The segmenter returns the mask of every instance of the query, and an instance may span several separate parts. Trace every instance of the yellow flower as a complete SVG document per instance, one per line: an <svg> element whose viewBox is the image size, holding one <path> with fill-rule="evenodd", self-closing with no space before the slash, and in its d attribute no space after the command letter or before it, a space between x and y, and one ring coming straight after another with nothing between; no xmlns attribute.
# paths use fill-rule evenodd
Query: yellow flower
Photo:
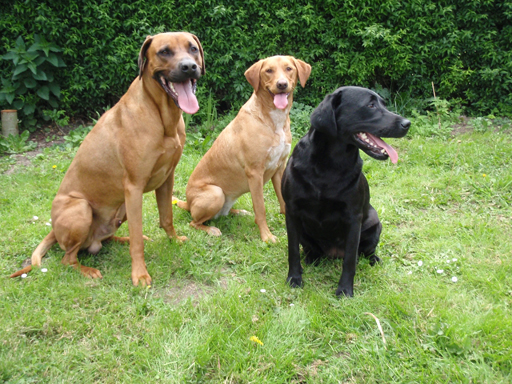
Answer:
<svg viewBox="0 0 512 384"><path fill-rule="evenodd" d="M481 176L486 177L486 174L484 174Z"/></svg>
<svg viewBox="0 0 512 384"><path fill-rule="evenodd" d="M177 199L173 199L175 200L172 200L172 204L174 205L177 204L178 200Z"/></svg>
<svg viewBox="0 0 512 384"><path fill-rule="evenodd" d="M53 165L52 168L54 169L58 166L55 165Z"/></svg>
<svg viewBox="0 0 512 384"><path fill-rule="evenodd" d="M260 340L255 336L251 336L250 339L252 341L258 344L263 345L262 341Z"/></svg>

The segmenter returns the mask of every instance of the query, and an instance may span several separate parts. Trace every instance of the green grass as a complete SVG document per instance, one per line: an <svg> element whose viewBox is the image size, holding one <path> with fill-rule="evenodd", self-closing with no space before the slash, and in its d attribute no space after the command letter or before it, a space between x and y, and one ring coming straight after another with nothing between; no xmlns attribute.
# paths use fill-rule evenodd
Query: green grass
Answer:
<svg viewBox="0 0 512 384"><path fill-rule="evenodd" d="M280 241L275 246L262 243L252 216L221 218L215 222L224 234L218 239L189 228L190 214L175 208L175 225L178 233L190 239L184 244L171 243L159 227L154 193L144 195L144 233L154 240L145 245L146 262L154 283L150 289L131 286L129 250L125 245L107 243L97 256L82 254L81 263L101 269L103 280L87 280L74 270L60 264L63 253L56 245L42 262L49 272L34 271L25 279L8 279L49 231L48 220L53 197L74 154L71 150L48 149L28 165L14 165L11 157L0 158L0 272L0 383L111 383L128 382L193 383L506 383L512 381L512 208L512 137L508 131L470 132L459 136L423 137L412 130L410 138L389 140L401 156L398 165L366 158L364 169L369 181L374 205L384 225L378 253L384 262L373 268L363 258L357 268L354 299L336 299L335 290L341 271L341 261L324 261L318 267L305 266L303 289L290 289L285 283L287 272L287 245L285 224L270 184L265 187L268 225ZM177 169L175 194L183 199L187 178L201 155L188 146ZM242 197L235 206L253 211L249 195ZM385 343L372 315L381 322ZM263 346L248 340L257 335ZM126 224L119 231L127 235Z"/></svg>

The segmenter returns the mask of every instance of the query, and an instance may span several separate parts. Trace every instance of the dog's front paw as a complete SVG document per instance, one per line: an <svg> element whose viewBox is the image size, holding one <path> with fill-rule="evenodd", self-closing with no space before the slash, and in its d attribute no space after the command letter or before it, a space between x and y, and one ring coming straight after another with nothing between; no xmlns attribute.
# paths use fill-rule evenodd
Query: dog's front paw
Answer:
<svg viewBox="0 0 512 384"><path fill-rule="evenodd" d="M151 286L152 279L151 279L150 275L146 273L146 274L140 276L136 276L132 274L132 281L134 286L138 286L139 284L140 283L143 287L148 286L148 287Z"/></svg>
<svg viewBox="0 0 512 384"><path fill-rule="evenodd" d="M338 287L336 291L336 296L341 298L342 297L353 297L353 287Z"/></svg>
<svg viewBox="0 0 512 384"><path fill-rule="evenodd" d="M267 243L276 243L278 240L278 238L272 234L271 233L265 236L262 236L262 240Z"/></svg>
<svg viewBox="0 0 512 384"><path fill-rule="evenodd" d="M175 239L178 243L182 243L188 241L188 238L185 236L176 236Z"/></svg>
<svg viewBox="0 0 512 384"><path fill-rule="evenodd" d="M302 287L303 285L302 276L300 275L297 276L289 275L287 279L287 283L293 288L295 288Z"/></svg>

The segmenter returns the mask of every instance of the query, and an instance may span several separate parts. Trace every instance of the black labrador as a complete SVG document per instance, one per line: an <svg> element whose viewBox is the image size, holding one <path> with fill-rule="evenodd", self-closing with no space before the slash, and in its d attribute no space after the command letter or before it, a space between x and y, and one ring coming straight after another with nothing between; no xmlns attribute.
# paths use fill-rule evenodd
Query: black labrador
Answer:
<svg viewBox="0 0 512 384"><path fill-rule="evenodd" d="M335 295L353 296L353 285L356 266L360 253L369 258L371 266L380 260L375 254L382 227L376 211L370 204L369 186L362 172L363 161L359 154L359 149L378 160L390 159L395 164L398 159L397 152L379 137L404 137L409 130L410 121L387 110L382 98L376 93L366 88L347 86L338 89L324 99L312 113L310 130L297 144L287 164L282 181L282 190L286 208L286 224L288 236L289 271L287 280L292 287L302 286L302 267L300 261L299 244L301 244L308 264L317 262L320 256L343 257L343 269Z"/></svg>

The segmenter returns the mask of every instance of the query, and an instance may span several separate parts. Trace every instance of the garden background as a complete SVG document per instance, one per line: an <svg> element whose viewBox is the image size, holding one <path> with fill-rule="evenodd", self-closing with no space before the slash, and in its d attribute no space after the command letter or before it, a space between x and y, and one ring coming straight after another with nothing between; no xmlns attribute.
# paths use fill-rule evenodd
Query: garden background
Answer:
<svg viewBox="0 0 512 384"><path fill-rule="evenodd" d="M221 113L238 108L253 91L243 75L246 69L258 59L278 54L292 55L313 65L312 74L307 87L296 95L296 101L311 106L317 105L325 95L342 85L358 85L373 88L401 108L423 110L427 106L425 101L432 97L432 82L439 97L461 106L465 114L502 116L512 114L512 1L468 0L430 1L418 0L344 1L330 0L322 1L236 0L227 2L216 0L187 2L178 0L156 1L75 0L63 2L26 0L0 3L0 52L16 51L23 54L35 42L40 43L16 62L15 53L0 61L0 74L3 89L0 93L0 106L4 109L15 104L26 124L33 117L56 117L61 110L67 115L91 115L91 111L100 111L117 101L137 74L137 55L146 35L167 31L188 31L197 35L204 46L207 75L201 80L200 97L212 94L214 103ZM26 47L17 46L16 41L21 36ZM195 120L206 118L200 114ZM13 70L17 76L12 80Z"/></svg>

